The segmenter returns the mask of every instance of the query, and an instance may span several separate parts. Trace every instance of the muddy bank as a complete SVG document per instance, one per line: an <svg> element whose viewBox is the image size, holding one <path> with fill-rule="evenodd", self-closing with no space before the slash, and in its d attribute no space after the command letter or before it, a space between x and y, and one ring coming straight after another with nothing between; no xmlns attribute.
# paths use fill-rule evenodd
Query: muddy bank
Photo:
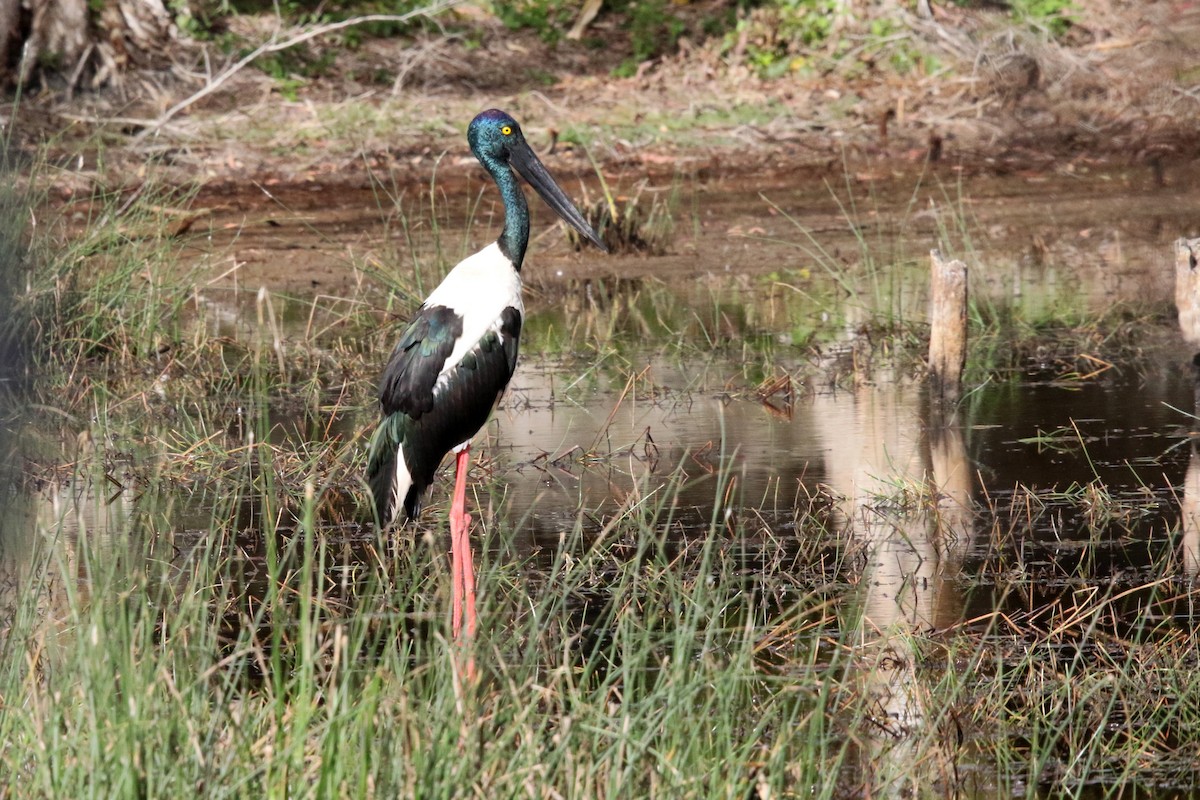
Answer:
<svg viewBox="0 0 1200 800"><path fill-rule="evenodd" d="M985 295L1033 294L1049 288L1049 298L1065 294L1096 310L1115 303L1166 304L1173 281L1170 242L1182 235L1197 235L1200 201L1190 189L1200 178L1196 165L1172 167L1165 182L1144 167L1105 170L1082 167L1070 175L1024 174L970 177L950 168L869 176L782 169L660 181L628 179L610 181L615 190L670 209L674 227L663 254L625 253L602 258L573 252L548 211L534 204L534 231L539 241L524 274L530 289L551 296L580 282L610 278L770 292L773 281L810 287L833 270L865 278L869 264L900 268L923 261L932 247L970 252L974 290ZM387 187L275 183L206 185L177 219L186 229L181 265L200 267L201 286L278 290L296 293L352 294L372 268L407 275L439 247L456 254L484 245L499 227L503 211L477 165L463 164L438 171L436 182L393 180ZM551 158L550 165L573 196L599 198L601 190L595 176L571 169L570 161Z"/></svg>

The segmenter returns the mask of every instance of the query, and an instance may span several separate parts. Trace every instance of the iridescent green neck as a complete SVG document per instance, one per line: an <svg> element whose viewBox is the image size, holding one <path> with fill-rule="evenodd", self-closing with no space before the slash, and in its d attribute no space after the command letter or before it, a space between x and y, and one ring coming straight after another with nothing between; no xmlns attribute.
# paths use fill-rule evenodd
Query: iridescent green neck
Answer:
<svg viewBox="0 0 1200 800"><path fill-rule="evenodd" d="M481 159L499 188L505 208L505 218L503 230L498 240L501 251L509 258L516 270L520 271L528 244L530 219L527 201L512 169L506 164L502 164L492 159Z"/></svg>

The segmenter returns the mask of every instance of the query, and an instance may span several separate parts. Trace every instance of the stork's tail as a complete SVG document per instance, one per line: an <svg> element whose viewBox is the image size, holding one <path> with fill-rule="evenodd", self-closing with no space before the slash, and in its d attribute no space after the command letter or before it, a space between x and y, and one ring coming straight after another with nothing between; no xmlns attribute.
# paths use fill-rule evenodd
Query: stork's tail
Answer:
<svg viewBox="0 0 1200 800"><path fill-rule="evenodd" d="M404 458L404 436L407 419L404 415L398 413L387 416L381 420L371 440L368 454L367 479L374 502L378 522L384 529L396 522L402 502L407 507L411 517L417 512L412 475Z"/></svg>

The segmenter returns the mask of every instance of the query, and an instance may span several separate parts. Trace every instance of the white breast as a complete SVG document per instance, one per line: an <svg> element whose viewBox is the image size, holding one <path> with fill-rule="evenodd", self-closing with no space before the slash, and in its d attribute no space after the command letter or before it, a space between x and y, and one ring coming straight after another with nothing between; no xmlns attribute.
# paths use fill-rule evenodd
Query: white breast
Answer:
<svg viewBox="0 0 1200 800"><path fill-rule="evenodd" d="M467 352L491 329L498 328L501 314L506 307L515 307L524 318L520 276L502 252L496 242L458 263L425 301L425 306L443 306L449 308L462 318L463 331L439 374L444 374L458 364Z"/></svg>

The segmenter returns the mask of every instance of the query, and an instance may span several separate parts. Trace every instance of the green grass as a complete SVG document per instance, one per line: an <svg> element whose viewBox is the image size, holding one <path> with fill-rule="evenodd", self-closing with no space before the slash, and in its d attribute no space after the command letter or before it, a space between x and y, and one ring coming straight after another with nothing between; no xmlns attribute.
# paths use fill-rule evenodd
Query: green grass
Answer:
<svg viewBox="0 0 1200 800"><path fill-rule="evenodd" d="M0 768L0 798L109 796L831 798L887 794L1003 796L1118 794L1128 782L1175 786L1190 781L1200 734L1200 685L1190 607L1197 591L1179 575L1170 529L1139 527L1162 498L1114 493L1101 484L1014 491L1007 505L984 497L958 531L930 486L906 476L879 476L877 495L854 500L787 487L746 498L730 442L715 441L708 452L663 450L678 462L630 482L612 504L551 516L530 542L538 506L511 511L501 458L473 472L483 627L473 648L482 682L464 682L462 655L449 640L446 537L437 498L417 530L383 537L365 525L361 473L372 381L407 312L471 243L452 226L436 183L416 195L380 183L380 224L405 244L349 264L367 277L352 298L303 298L265 292L243 302L237 324L222 329L191 272L177 268L182 246L157 209L185 204L189 193L149 186L134 198L96 193L85 230L33 240L13 221L0 243L23 256L4 277L33 380L4 396L0 451L22 468L0 496ZM870 214L844 203L859 261L831 258L799 225L790 244L808 260L761 283L679 288L648 279L533 291L525 352L560 359L565 402L602 390L631 402L747 395L778 374L827 376L834 367L778 335L827 314L802 343L817 350L846 333L837 303L862 302L871 350L917 352L913 292L886 230L853 222ZM932 626L878 610L938 601L936 592L981 592L988 614ZM880 605L881 563L911 559L936 572L912 574ZM1086 551L1038 543L1066 519L1091 532ZM690 384L660 387L647 365L664 356L687 365ZM1143 569L1113 576L1100 547L1146 551ZM602 471L626 450L581 441L580 468ZM1026 444L1081 450L1081 433L1048 430ZM1078 335L1112 343L1114 334L1094 319Z"/></svg>
<svg viewBox="0 0 1200 800"><path fill-rule="evenodd" d="M644 795L652 784L683 797L741 792L765 768L782 785L797 747L787 734L814 704L810 692L778 691L781 679L755 667L757 595L710 538L668 559L662 535L645 535L670 517L669 495L618 515L606 540L585 543L578 529L545 571L485 553L482 564L485 631L477 645L486 680L480 687L464 686L445 633L446 573L441 538L399 544L370 539L338 543L314 516L315 501L304 502L295 526L276 527L264 506L263 547L248 561L231 522L241 503L257 506L268 487L251 478L243 491L215 504L208 532L198 537L162 538L164 511L148 504L106 526L120 544L56 533L54 522L37 531L51 544L20 566L26 582L14 624L0 652L5 773L28 775L21 796L116 795L191 791L299 796L445 796L465 788L514 796L530 783L575 796ZM80 568L90 576L85 588L74 583Z"/></svg>
<svg viewBox="0 0 1200 800"><path fill-rule="evenodd" d="M441 528L391 540L331 519L321 508L333 487L277 481L272 447L261 444L240 453L241 470L201 502L200 528L181 531L167 496L150 491L133 503L81 494L89 535L73 530L74 506L55 514L32 498L9 505L7 527L25 538L5 541L6 572L19 576L16 591L5 591L0 664L0 763L6 775L23 775L12 797L137 796L198 792L206 796L501 796L833 797L922 783L930 795L959 790L1001 796L1133 779L1176 780L1190 772L1199 723L1194 634L1169 622L1185 595L1173 581L1077 592L1049 611L936 631L869 622L870 571L861 574L865 543L833 529L817 508L799 511L788 537L762 536L757 523L684 522L677 495L690 481L679 471L643 490L596 526L582 514L549 552L517 553L507 521L490 519L478 535L483 627L474 650L484 678L472 686L447 635L448 575ZM920 525L926 500L897 504L881 497L882 506ZM1144 621L1114 629L1114 609L1133 597ZM726 474L702 477L720 509L729 493ZM104 476L83 471L77 485L102 491Z"/></svg>

